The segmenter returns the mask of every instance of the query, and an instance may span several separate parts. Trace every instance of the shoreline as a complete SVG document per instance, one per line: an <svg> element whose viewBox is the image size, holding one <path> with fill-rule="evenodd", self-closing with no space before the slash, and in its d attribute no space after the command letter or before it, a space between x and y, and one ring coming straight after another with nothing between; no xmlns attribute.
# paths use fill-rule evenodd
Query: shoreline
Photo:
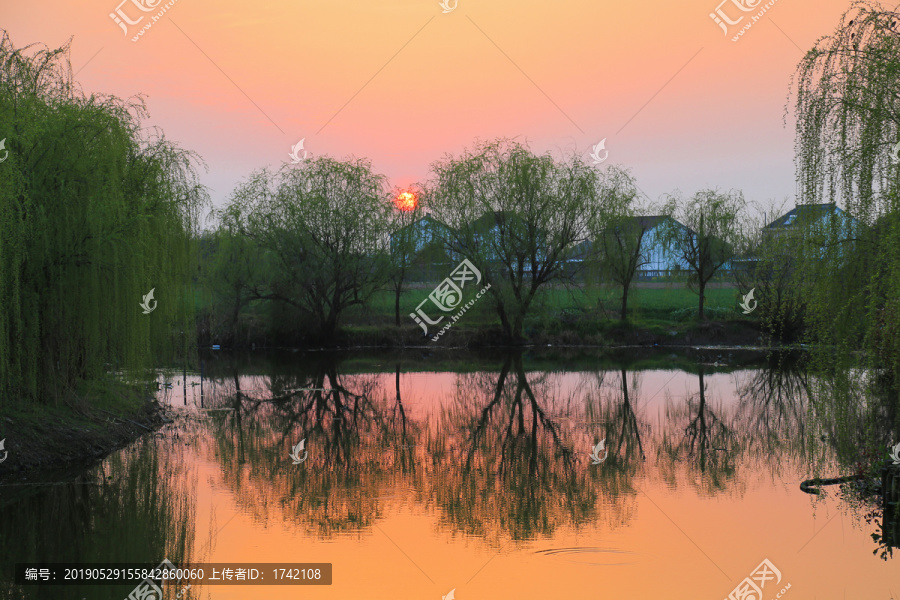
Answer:
<svg viewBox="0 0 900 600"><path fill-rule="evenodd" d="M111 454L157 431L172 420L165 415L166 407L145 391L110 380L100 392L101 400L96 402L97 390L62 402L57 406L33 405L13 406L0 420L0 439L6 438L7 460L0 464L0 489L6 495L14 489L51 485L61 479L71 481L79 473L94 466ZM396 337L392 339L374 339L366 332L346 331L349 344L297 347L257 347L256 351L285 350L312 352L320 351L411 350L442 350L452 353L463 353L502 349L511 351L540 349L600 351L621 350L627 352L644 350L719 351L773 351L796 350L798 345L768 345L760 343L760 333L743 322L709 322L693 325L675 335L658 335L647 329L627 327L616 336L599 340L569 335L538 335L520 344L496 344L499 331L461 327L441 345L424 339L416 326L392 332ZM729 331L727 326L737 323L745 325ZM379 337L385 333L381 327Z"/></svg>
<svg viewBox="0 0 900 600"><path fill-rule="evenodd" d="M86 397L65 400L56 407L37 404L14 405L4 408L4 414L0 423L0 439L5 439L6 460L0 464L0 488L4 497L12 490L52 484L43 480L71 477L95 465L113 453L156 431L171 420L164 415L164 408L144 392L111 381L103 393L109 396L92 406Z"/></svg>
<svg viewBox="0 0 900 600"><path fill-rule="evenodd" d="M232 346L219 342L222 349L241 350L250 349L254 343L256 348L294 348L302 350L332 349L347 350L370 348L397 349L427 347L432 349L447 348L462 349L505 348L512 349L545 346L549 345L571 347L611 349L623 347L750 347L776 350L794 348L796 344L768 342L756 323L744 320L710 320L699 323L654 323L649 325L615 321L611 323L567 326L564 322L554 332L548 327L526 331L527 336L516 344L507 340L498 326L480 326L474 323L455 323L448 335L438 339L437 335L425 336L416 325L390 326L346 326L331 344L316 343L313 339L300 340L267 346L260 340Z"/></svg>

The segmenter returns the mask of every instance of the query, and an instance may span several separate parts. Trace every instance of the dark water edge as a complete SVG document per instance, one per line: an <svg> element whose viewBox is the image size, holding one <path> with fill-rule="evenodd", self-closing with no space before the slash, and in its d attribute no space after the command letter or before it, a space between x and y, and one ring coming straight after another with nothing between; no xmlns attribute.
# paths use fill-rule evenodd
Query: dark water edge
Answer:
<svg viewBox="0 0 900 600"><path fill-rule="evenodd" d="M729 346L701 346L697 345L662 347L628 346L601 347L534 345L522 347L484 348L463 349L422 346L397 349L371 348L346 350L322 349L276 349L249 351L241 350L202 351L201 358L208 375L217 376L217 366L238 361L242 366L242 373L250 374L264 367L295 366L298 362L312 367L332 364L340 367L341 372L349 374L365 372L392 372L399 360L404 371L415 372L440 371L469 372L499 366L509 357L521 356L528 370L574 371L588 369L623 368L640 370L662 368L696 372L699 365L725 370L788 363L797 364L805 360L806 352L800 349L771 349L763 347Z"/></svg>
<svg viewBox="0 0 900 600"><path fill-rule="evenodd" d="M451 371L463 373L488 368L500 368L508 356L521 356L527 370L569 371L623 368L630 370L676 369L695 374L702 364L707 373L724 372L736 368L764 367L773 363L800 363L806 354L800 350L773 350L760 347L721 346L684 346L654 347L636 346L600 347L533 345L521 347L463 349L425 346L395 349L369 348L346 350L323 349L317 350L284 349L217 351L203 349L196 364L168 366L177 378L185 369L190 377L199 377L202 370L205 377L231 376L234 364L240 363L242 374L266 373L273 369L295 369L299 361L312 370L333 365L345 374L391 372L399 365L404 372ZM63 406L51 418L24 422L14 417L3 416L15 432L7 441L6 447L12 457L0 465L0 486L23 488L32 484L45 484L73 480L112 453L157 430L169 420L156 402L145 398L143 403L125 402L111 411L93 411L88 403L76 410ZM13 495L13 489L3 489L0 500ZM176 384L172 392L177 396L181 390Z"/></svg>
<svg viewBox="0 0 900 600"><path fill-rule="evenodd" d="M97 464L110 454L131 444L145 435L153 432L169 421L151 394L140 386L124 386L120 383L110 381L107 399L98 406L93 405L90 396L78 396L57 406L17 406L2 417L5 423L5 446L8 453L7 460L0 464L0 507L10 492L9 487L23 487L30 482L43 483L69 479Z"/></svg>
<svg viewBox="0 0 900 600"><path fill-rule="evenodd" d="M8 577L15 561L96 562L198 561L211 540L204 528L238 528L244 514L257 522L241 530L246 537L262 544L268 531L283 529L286 535L355 553L357 534L379 538L381 526L394 537L399 531L395 510L407 503L437 511L440 527L490 546L508 538L525 561L531 539L548 538L537 549L574 547L565 532L640 523L659 508L642 503L642 489L668 512L675 479L682 490L696 490L694 520L682 509L671 514L693 534L703 531L710 498L735 505L734 515L755 507L742 503L745 487L763 477L765 497L777 502L801 500L772 513L797 521L815 513L797 484L808 476L846 474L832 459L845 430L857 446L863 421L841 416L834 429L814 418L808 403L806 353L731 347L641 348L528 347L511 351L415 348L405 350L202 352L194 364L174 365L161 376L174 385L157 396L175 423L149 436L139 427L127 449L113 453L98 465L26 474L33 485L0 487L0 600L28 598L126 598L132 586L29 589L13 585ZM896 516L884 510L863 533L882 533L881 543L856 550L855 557L896 545ZM612 451L602 469L585 465L587 446L606 434ZM297 468L284 455L290 445L306 435L311 461ZM832 516L828 515L792 543L797 549ZM781 549L780 543L768 542L742 561ZM245 545L224 543L232 556L245 557ZM741 532L742 517L727 522L724 532ZM508 428L522 420L527 431L507 438ZM502 390L505 399L490 418L484 416ZM479 443L459 445L473 431L482 432ZM322 388L341 389L346 397L319 395ZM196 384L202 371L205 382L206 406ZM716 399L723 380L728 390L724 406ZM238 502L240 517L231 523L230 502ZM213 520L204 512L211 504L223 507ZM648 377L643 394L631 378ZM823 463L824 473L804 468L816 461ZM677 553L665 552L665 562L683 560ZM891 433L878 430L875 437L887 443ZM872 573L885 580L875 557ZM446 544L440 535L420 543ZM860 510L872 510L867 498L861 498ZM532 416L545 423L532 432ZM719 542L712 539L700 543L714 549ZM357 597L342 587L338 597ZM676 533L657 542L673 543ZM473 459L473 471L461 469ZM603 431L593 425L611 422ZM656 399L650 408L634 411Z"/></svg>
<svg viewBox="0 0 900 600"><path fill-rule="evenodd" d="M612 348L626 346L661 346L678 347L694 345L737 346L770 346L777 349L782 344L768 338L758 322L745 319L711 319L700 322L658 321L651 324L628 321L593 320L586 322L571 322L564 316L547 324L525 328L524 339L512 345L499 326L464 322L456 323L446 336L428 338L418 325L405 323L399 327L392 325L347 326L327 340L318 339L311 334L279 339L262 334L244 338L237 344L232 340L235 349L245 349L269 347L296 347L304 349L336 348L364 350L370 348L395 349L421 347L468 349L490 348L505 351L518 347L556 345L575 346L593 348ZM212 345L229 346L229 341L212 336L208 331L200 330L199 341L201 346L208 347ZM428 335L433 336L440 330L433 328Z"/></svg>

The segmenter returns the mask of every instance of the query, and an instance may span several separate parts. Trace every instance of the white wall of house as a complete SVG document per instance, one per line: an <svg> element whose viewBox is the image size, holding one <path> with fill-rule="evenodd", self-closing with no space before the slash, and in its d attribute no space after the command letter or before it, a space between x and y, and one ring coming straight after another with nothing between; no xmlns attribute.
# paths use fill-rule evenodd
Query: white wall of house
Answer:
<svg viewBox="0 0 900 600"><path fill-rule="evenodd" d="M662 241L662 225L660 224L647 231L642 241L642 247L647 263L639 267L639 276L649 277L665 275L667 271L676 270L683 270L689 268L688 264L677 256L673 251L666 249Z"/></svg>

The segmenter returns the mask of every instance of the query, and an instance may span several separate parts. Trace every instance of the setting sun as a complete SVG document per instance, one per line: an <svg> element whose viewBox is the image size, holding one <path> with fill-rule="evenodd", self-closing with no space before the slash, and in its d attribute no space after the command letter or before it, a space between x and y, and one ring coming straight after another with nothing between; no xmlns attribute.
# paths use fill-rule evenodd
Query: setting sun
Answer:
<svg viewBox="0 0 900 600"><path fill-rule="evenodd" d="M418 205L418 197L414 192L408 191L404 191L399 194L395 200L395 204L400 211L410 211L415 209Z"/></svg>

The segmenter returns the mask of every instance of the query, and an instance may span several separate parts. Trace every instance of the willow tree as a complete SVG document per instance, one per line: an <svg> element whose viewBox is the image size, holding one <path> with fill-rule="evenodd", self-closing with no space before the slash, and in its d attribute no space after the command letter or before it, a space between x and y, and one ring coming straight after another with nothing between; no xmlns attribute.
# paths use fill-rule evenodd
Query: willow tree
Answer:
<svg viewBox="0 0 900 600"><path fill-rule="evenodd" d="M204 286L208 296L208 306L203 317L206 331L212 341L221 341L234 347L246 342L246 333L241 323L241 312L254 301L252 293L263 257L261 249L242 233L241 224L242 215L235 205L219 210L213 210L210 215L218 218L218 227L202 237L201 244L201 258Z"/></svg>
<svg viewBox="0 0 900 600"><path fill-rule="evenodd" d="M53 50L35 44L17 50L4 32L0 46L0 115L7 154L0 166L0 403L6 398L46 401L74 388L81 381L99 377L109 368L144 370L188 341L190 307L185 292L191 276L191 236L196 230L199 207L205 199L204 189L197 184L194 157L140 127L147 110L140 98L128 103L111 96L85 95L72 79L68 44ZM154 288L154 311L144 315L139 304Z"/></svg>
<svg viewBox="0 0 900 600"><path fill-rule="evenodd" d="M820 38L799 64L794 79L795 108L797 117L796 146L797 175L802 203L839 202L855 221L831 228L806 253L804 268L811 327L818 341L849 351L863 345L871 350L870 355L898 386L900 381L900 187L900 13L885 9L877 2L861 1L853 3L831 35ZM829 353L829 357L848 356L849 352Z"/></svg>
<svg viewBox="0 0 900 600"><path fill-rule="evenodd" d="M387 280L390 270L388 251L389 208L384 185L384 177L372 172L370 163L362 159L338 160L324 155L296 165L288 165L276 172L260 169L237 187L221 215L227 214L239 233L246 236L263 251L263 257L255 268L250 295L253 300L265 300L295 308L312 320L316 335L322 340L331 341L338 330L341 317L349 307L363 305Z"/></svg>
<svg viewBox="0 0 900 600"><path fill-rule="evenodd" d="M568 272L566 260L573 256L576 244L588 239L590 228L601 205L601 179L598 171L575 158L561 163L549 155L536 155L523 145L510 139L480 144L459 157L448 157L432 165L433 178L428 191L429 205L435 217L448 225L446 244L451 254L470 260L491 285L490 289L505 336L511 341L521 341L525 319L539 289L553 282L563 281Z"/></svg>
<svg viewBox="0 0 900 600"><path fill-rule="evenodd" d="M598 220L603 228L596 234L596 251L607 277L617 284L622 290L620 310L620 319L626 321L629 291L639 268L650 261L646 239L648 233L656 222L650 218L638 216L635 211L635 201L638 191L634 178L627 171L611 166L604 174L604 184L602 194L607 218Z"/></svg>
<svg viewBox="0 0 900 600"><path fill-rule="evenodd" d="M683 198L677 193L669 197L664 212L673 218L668 219L662 235L663 244L680 263L687 265L689 274L688 284L699 296L698 319L704 320L705 292L709 283L740 251L744 244L744 214L745 202L741 192L733 191L725 193L714 190L701 190L690 198Z"/></svg>
<svg viewBox="0 0 900 600"><path fill-rule="evenodd" d="M785 343L801 341L806 316L806 295L801 284L802 274L801 245L802 239L808 232L815 233L817 223L811 223L804 213L792 215L777 222L783 223L790 219L793 231L787 231L787 227L775 227L764 220L767 214L785 214L783 202L750 219L747 226L746 254L735 261L733 273L741 294L754 290L756 306L751 317L758 322L769 339ZM816 212L814 216L821 216L821 212Z"/></svg>
<svg viewBox="0 0 900 600"><path fill-rule="evenodd" d="M401 323L401 299L404 287L411 268L419 253L428 243L427 233L421 220L424 214L422 206L418 199L420 192L416 189L396 190L394 194L396 209L390 214L390 251L392 263L392 268L390 272L390 281L394 297L395 326L400 327Z"/></svg>

